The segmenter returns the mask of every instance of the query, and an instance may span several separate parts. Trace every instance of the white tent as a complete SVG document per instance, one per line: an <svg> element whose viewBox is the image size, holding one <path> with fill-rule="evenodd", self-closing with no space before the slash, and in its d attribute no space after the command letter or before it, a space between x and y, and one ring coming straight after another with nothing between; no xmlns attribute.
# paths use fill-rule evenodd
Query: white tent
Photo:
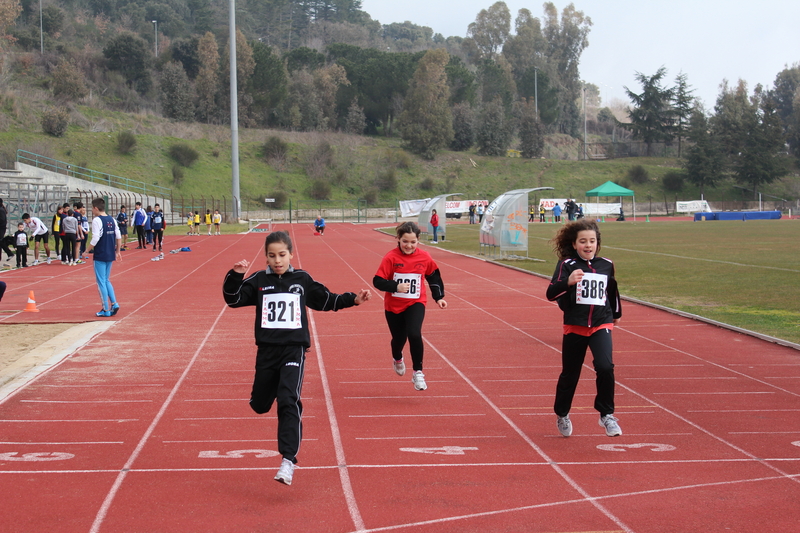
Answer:
<svg viewBox="0 0 800 533"><path fill-rule="evenodd" d="M552 187L538 187L540 188L520 189L507 191L496 198L486 209L480 230L480 244L499 248L500 252L517 252L524 251L527 255L528 245L528 193L540 190L552 190Z"/></svg>

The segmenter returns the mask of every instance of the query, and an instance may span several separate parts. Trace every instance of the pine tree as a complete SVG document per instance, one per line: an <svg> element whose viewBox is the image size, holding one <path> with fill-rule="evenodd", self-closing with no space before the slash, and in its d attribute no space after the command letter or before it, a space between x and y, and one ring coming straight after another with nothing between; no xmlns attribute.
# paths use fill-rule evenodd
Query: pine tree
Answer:
<svg viewBox="0 0 800 533"><path fill-rule="evenodd" d="M203 120L210 122L218 117L216 102L216 97L219 90L219 53L217 43L213 33L208 32L199 40L198 51L200 66L196 82L196 89L198 100L198 113Z"/></svg>
<svg viewBox="0 0 800 533"><path fill-rule="evenodd" d="M504 155L511 143L513 131L512 126L505 116L505 111L503 106L501 100L497 99L484 105L477 120L476 137L476 143L478 147L478 152L482 155L494 155L492 156Z"/></svg>
<svg viewBox="0 0 800 533"><path fill-rule="evenodd" d="M173 61L167 64L162 71L160 83L162 111L165 117L188 122L194 119L195 111L193 101L194 90L181 63Z"/></svg>
<svg viewBox="0 0 800 533"><path fill-rule="evenodd" d="M540 158L544 149L544 128L536 113L535 104L530 98L522 103L519 123L520 151L523 158Z"/></svg>
<svg viewBox="0 0 800 533"><path fill-rule="evenodd" d="M401 136L411 151L427 159L433 159L438 150L448 146L453 137L452 117L449 105L449 90L445 68L449 61L449 54L443 49L435 49L427 52L420 61L412 79L404 103L404 109L398 120L398 126L401 132Z"/></svg>

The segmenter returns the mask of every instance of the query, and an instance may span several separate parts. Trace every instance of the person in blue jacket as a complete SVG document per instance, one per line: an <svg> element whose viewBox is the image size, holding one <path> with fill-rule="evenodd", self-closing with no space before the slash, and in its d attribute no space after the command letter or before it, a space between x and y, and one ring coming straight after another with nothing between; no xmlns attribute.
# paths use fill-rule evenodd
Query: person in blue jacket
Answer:
<svg viewBox="0 0 800 533"><path fill-rule="evenodd" d="M326 225L324 218L320 216L318 216L314 223L315 231L319 232L321 235L325 233L324 232Z"/></svg>
<svg viewBox="0 0 800 533"><path fill-rule="evenodd" d="M115 218L106 214L105 209L105 199L96 197L92 202L92 238L87 250L90 252L94 250L93 257L96 280L102 303L102 309L95 315L99 317L109 317L117 314L120 308L110 278L111 268L114 261L122 259L120 251L121 235Z"/></svg>

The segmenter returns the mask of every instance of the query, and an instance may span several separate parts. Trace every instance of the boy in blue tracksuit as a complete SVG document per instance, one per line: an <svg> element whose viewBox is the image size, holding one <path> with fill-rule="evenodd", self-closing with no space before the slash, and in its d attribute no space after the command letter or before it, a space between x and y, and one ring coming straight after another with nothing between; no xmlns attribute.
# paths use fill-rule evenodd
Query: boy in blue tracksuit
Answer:
<svg viewBox="0 0 800 533"><path fill-rule="evenodd" d="M305 353L311 346L306 307L320 311L335 311L361 304L371 298L371 292L365 288L357 294L351 292L340 294L331 293L324 285L313 280L307 272L291 267L293 247L291 239L285 231L269 233L265 243L268 269L257 271L244 279L250 263L246 260L238 261L226 275L223 285L223 297L229 307L256 306L255 337L257 347L256 368L250 403L251 408L258 414L266 413L277 399L278 417L278 449L283 458L275 480L290 486L302 435L302 403L300 399L304 369Z"/></svg>
<svg viewBox="0 0 800 533"><path fill-rule="evenodd" d="M105 209L105 202L103 198L94 198L92 202L92 239L87 250L91 252L94 248L93 257L96 280L102 303L102 309L95 315L99 317L107 317L115 315L120 308L115 295L114 289L110 281L111 268L115 260L121 260L120 248L121 236L115 218L106 214Z"/></svg>
<svg viewBox="0 0 800 533"><path fill-rule="evenodd" d="M165 223L164 213L160 210L160 206L157 202L154 206L154 210L150 214L150 225L153 235L152 239L153 251L156 251L157 246L158 251L162 251L163 233L164 233Z"/></svg>

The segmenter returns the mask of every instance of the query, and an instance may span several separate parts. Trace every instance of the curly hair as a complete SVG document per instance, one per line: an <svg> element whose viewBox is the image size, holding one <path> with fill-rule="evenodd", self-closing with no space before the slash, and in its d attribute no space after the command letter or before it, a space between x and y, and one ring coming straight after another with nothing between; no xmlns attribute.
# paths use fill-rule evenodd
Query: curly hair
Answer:
<svg viewBox="0 0 800 533"><path fill-rule="evenodd" d="M561 227L557 233L550 242L552 243L554 252L560 260L566 259L575 255L575 250L574 245L580 231L595 231L597 240L597 252L599 252L601 244L601 233L596 220L584 218L568 223Z"/></svg>
<svg viewBox="0 0 800 533"><path fill-rule="evenodd" d="M421 231L417 224L409 221L410 222L404 222L398 225L396 229L397 238L403 237L401 236L408 233L414 233L418 239L419 238Z"/></svg>

